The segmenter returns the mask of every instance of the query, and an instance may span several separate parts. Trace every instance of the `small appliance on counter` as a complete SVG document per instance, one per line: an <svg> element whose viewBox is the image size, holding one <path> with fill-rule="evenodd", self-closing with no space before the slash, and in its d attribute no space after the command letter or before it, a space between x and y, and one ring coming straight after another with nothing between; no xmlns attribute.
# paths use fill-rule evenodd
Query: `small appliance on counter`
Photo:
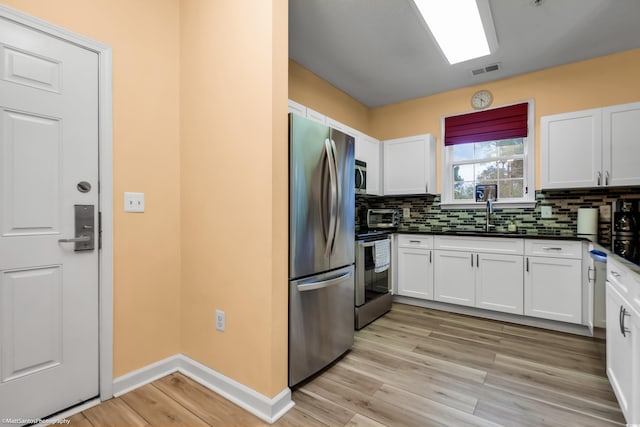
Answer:
<svg viewBox="0 0 640 427"><path fill-rule="evenodd" d="M367 212L366 223L367 221L367 228L372 229L397 229L399 225L400 221L400 211L397 209L369 209Z"/></svg>
<svg viewBox="0 0 640 427"><path fill-rule="evenodd" d="M367 227L356 234L355 250L356 254L355 312L355 328L359 330L391 309L392 299L390 290L392 265L391 260L391 233L397 229L400 219L400 212L396 209L368 209L367 214Z"/></svg>
<svg viewBox="0 0 640 427"><path fill-rule="evenodd" d="M636 264L640 263L640 199L621 199L612 203L612 251L616 254Z"/></svg>

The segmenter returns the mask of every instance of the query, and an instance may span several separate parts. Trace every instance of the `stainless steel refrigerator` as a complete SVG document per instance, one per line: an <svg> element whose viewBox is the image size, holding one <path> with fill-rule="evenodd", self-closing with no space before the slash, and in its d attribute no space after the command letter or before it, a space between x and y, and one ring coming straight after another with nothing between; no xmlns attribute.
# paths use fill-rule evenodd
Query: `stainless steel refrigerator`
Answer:
<svg viewBox="0 0 640 427"><path fill-rule="evenodd" d="M339 131L290 113L289 118L289 229L289 386L295 385L322 369L348 350L353 345L354 325L354 221L355 198L354 138Z"/></svg>

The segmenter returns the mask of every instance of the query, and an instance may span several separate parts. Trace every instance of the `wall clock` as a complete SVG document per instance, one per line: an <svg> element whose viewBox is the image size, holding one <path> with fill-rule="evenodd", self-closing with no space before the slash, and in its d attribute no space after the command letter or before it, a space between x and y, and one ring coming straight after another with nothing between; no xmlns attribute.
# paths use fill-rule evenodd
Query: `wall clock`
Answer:
<svg viewBox="0 0 640 427"><path fill-rule="evenodd" d="M488 107L492 104L493 100L493 96L491 92L487 90L479 90L472 95L471 100L471 104L474 109L483 109Z"/></svg>

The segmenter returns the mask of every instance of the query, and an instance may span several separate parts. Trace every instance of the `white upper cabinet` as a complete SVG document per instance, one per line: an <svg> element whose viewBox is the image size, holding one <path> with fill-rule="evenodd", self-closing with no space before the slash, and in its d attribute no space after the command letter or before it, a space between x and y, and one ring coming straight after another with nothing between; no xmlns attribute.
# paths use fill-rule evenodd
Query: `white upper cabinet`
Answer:
<svg viewBox="0 0 640 427"><path fill-rule="evenodd" d="M382 144L383 148L383 179L384 195L400 195L423 194L427 193L432 194L436 192L436 151L435 138L429 134L415 136L384 141Z"/></svg>
<svg viewBox="0 0 640 427"><path fill-rule="evenodd" d="M603 163L606 174L605 178L610 186L630 186L640 185L640 168L637 163L640 156L640 102L603 108Z"/></svg>
<svg viewBox="0 0 640 427"><path fill-rule="evenodd" d="M637 137L640 132L640 102L541 117L541 183L542 189L640 185L640 170L637 166L636 160L640 154L640 146L637 142Z"/></svg>
<svg viewBox="0 0 640 427"><path fill-rule="evenodd" d="M364 162L366 162L367 174L367 195L382 195L382 171L381 150L381 146L379 141L373 138L363 134L357 134L355 142L355 158Z"/></svg>

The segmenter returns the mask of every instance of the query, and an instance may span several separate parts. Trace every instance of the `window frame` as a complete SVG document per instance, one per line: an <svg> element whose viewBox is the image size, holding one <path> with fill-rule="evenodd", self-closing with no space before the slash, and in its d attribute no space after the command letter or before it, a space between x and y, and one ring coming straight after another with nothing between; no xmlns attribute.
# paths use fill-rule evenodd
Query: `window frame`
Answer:
<svg viewBox="0 0 640 427"><path fill-rule="evenodd" d="M536 177L535 172L535 123L534 100L526 100L497 106L492 109L506 107L512 105L526 103L528 104L527 113L527 136L523 137L524 153L524 162L525 172L523 178L523 184L527 192L525 193L523 198L504 201L498 200L495 204L496 207L503 208L528 208L535 207L535 182ZM463 113L445 116L441 116L441 175L441 209L485 209L484 203L467 200L455 200L453 197L453 165L452 146L444 146L445 134L445 118L460 115L470 114L476 111L469 111ZM479 162L469 162L472 163L481 163Z"/></svg>

